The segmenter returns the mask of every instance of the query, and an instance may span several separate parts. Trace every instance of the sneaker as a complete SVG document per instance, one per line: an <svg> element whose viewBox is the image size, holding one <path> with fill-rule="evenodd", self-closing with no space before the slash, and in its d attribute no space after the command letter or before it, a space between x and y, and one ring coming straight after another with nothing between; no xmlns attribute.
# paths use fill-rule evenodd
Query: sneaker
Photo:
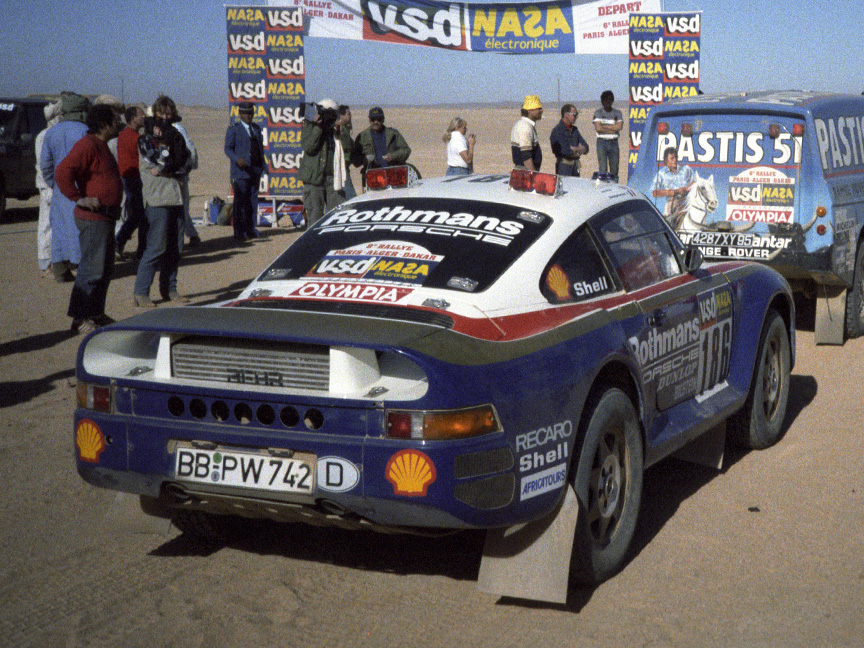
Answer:
<svg viewBox="0 0 864 648"><path fill-rule="evenodd" d="M80 335L85 335L99 328L99 325L91 319L75 319L72 323L70 330L73 335L82 334Z"/></svg>
<svg viewBox="0 0 864 648"><path fill-rule="evenodd" d="M133 295L135 306L139 308L153 308L157 305L150 299L149 295L141 295L135 294Z"/></svg>

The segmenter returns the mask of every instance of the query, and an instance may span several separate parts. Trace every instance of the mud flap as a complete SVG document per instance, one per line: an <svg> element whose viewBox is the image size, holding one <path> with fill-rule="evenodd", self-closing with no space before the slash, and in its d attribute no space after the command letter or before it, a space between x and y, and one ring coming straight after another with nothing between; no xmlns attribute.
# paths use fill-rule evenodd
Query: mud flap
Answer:
<svg viewBox="0 0 864 648"><path fill-rule="evenodd" d="M674 453L674 457L680 460L720 470L722 469L726 436L726 421L724 420Z"/></svg>
<svg viewBox="0 0 864 648"><path fill-rule="evenodd" d="M544 517L531 522L502 529L490 529L487 533L478 579L478 590L504 596L564 604L567 599L570 563L579 508L577 498L572 486L568 484L561 504Z"/></svg>
<svg viewBox="0 0 864 648"><path fill-rule="evenodd" d="M844 345L844 337L847 288L840 286L817 284L815 327L815 344Z"/></svg>
<svg viewBox="0 0 864 648"><path fill-rule="evenodd" d="M168 535L171 524L170 519L155 516L144 511L140 496L122 492L117 492L109 507L104 519L106 523L114 525L120 530L126 533Z"/></svg>

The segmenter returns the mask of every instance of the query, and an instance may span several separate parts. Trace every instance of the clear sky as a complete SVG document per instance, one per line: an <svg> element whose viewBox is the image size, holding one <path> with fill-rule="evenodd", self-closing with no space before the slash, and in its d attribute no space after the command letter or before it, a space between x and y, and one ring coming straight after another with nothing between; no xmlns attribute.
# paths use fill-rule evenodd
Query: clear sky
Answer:
<svg viewBox="0 0 864 648"><path fill-rule="evenodd" d="M111 93L130 102L152 102L159 93L167 93L178 103L188 105L228 106L225 9L223 0L5 0L0 23L0 97L71 90L88 94ZM451 52L428 48L309 38L306 42L306 94L312 102L328 96L342 103L363 105L427 104L475 102L520 102L525 94L538 94L547 102L562 100L595 100L607 86L624 102L627 94L627 55L543 55L509 56L489 53ZM859 43L864 26L864 9L859 0L820 2L801 0L664 0L665 11L702 11L701 60L701 86L704 92L764 89L802 89L861 93L864 89L864 47ZM263 1L238 2L229 0L230 5L262 5Z"/></svg>

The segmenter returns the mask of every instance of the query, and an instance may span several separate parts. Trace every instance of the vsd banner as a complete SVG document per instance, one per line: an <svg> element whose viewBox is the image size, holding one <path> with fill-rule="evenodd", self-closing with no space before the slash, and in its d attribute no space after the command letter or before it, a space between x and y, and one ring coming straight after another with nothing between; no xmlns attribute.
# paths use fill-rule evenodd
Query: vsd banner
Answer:
<svg viewBox="0 0 864 648"><path fill-rule="evenodd" d="M249 101L255 105L254 121L262 128L268 168L263 177L259 191L261 195L282 196L299 196L302 192L302 185L297 176L302 152L300 140L303 119L300 115L300 106L305 100L305 79L303 13L301 8L268 8L260 6L226 6L229 100L230 118L232 122L239 120L238 103Z"/></svg>
<svg viewBox="0 0 864 648"><path fill-rule="evenodd" d="M632 2L605 0L590 2L575 0L493 3L416 0L270 0L272 6L302 6L307 23L307 36L432 46L460 51L493 52L514 54L566 53L589 54L623 54L627 52L628 18L632 12L661 12L661 0L636 0Z"/></svg>
<svg viewBox="0 0 864 648"><path fill-rule="evenodd" d="M686 13L631 14L629 18L629 144L628 171L632 172L635 167L644 128L650 108L671 99L698 95L700 76L699 70L701 27L701 13Z"/></svg>

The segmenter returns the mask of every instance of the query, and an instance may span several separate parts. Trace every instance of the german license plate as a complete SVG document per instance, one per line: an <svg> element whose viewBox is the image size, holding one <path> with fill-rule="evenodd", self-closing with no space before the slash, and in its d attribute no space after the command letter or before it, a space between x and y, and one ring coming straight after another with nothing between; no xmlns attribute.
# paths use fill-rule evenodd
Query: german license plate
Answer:
<svg viewBox="0 0 864 648"><path fill-rule="evenodd" d="M178 446L175 455L175 478L182 481L263 490L284 493L313 494L315 489L315 455L296 455L290 458L264 454L221 449L215 450Z"/></svg>

